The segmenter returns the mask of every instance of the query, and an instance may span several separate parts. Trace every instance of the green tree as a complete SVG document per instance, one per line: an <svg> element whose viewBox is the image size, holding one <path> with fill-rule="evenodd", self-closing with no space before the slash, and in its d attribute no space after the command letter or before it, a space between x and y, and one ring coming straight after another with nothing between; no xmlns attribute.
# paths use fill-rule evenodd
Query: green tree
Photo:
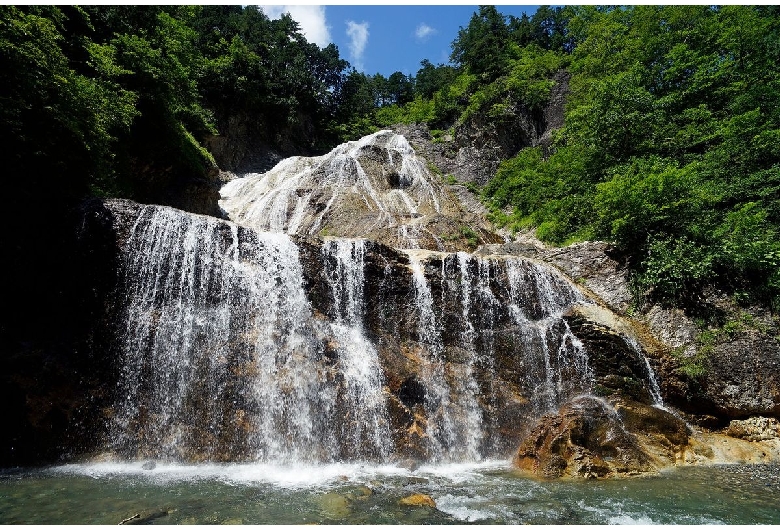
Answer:
<svg viewBox="0 0 780 530"><path fill-rule="evenodd" d="M415 77L414 90L415 94L424 98L429 99L433 97L434 93L443 89L448 85L452 83L457 75L457 71L453 66L443 65L434 66L428 59L423 59L420 64L421 66Z"/></svg>
<svg viewBox="0 0 780 530"><path fill-rule="evenodd" d="M387 80L387 86L392 102L399 105L403 105L413 100L414 98L414 82L413 78L409 77L399 71L395 71Z"/></svg>
<svg viewBox="0 0 780 530"><path fill-rule="evenodd" d="M468 69L470 73L479 76L487 81L491 81L500 76L506 67L509 56L510 31L504 16L499 13L495 6L480 6L478 12L473 14L467 27L459 30L457 38L453 41L452 46L451 61Z"/></svg>

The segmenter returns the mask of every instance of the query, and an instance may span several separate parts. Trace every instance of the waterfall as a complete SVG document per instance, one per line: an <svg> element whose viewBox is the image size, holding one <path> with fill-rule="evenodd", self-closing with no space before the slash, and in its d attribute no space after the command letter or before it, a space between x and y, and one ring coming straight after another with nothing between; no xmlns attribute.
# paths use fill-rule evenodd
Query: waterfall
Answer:
<svg viewBox="0 0 780 530"><path fill-rule="evenodd" d="M518 341L522 346L526 364L525 383L533 389L534 408L538 413L556 410L567 398L582 393L589 393L592 388L592 374L589 369L587 353L581 342L574 336L565 320L561 318L565 310L575 303L584 301L582 295L559 275L553 274L550 270L528 260L512 259L506 261L507 275L510 293L510 311L519 331Z"/></svg>
<svg viewBox="0 0 780 530"><path fill-rule="evenodd" d="M421 224L427 216L436 216L445 211L440 196L443 192L405 138L390 131L378 131L357 141L346 143L319 157L294 157L286 159L264 174L250 174L227 183L221 190L220 206L233 222L262 231L267 230L304 235L336 235L344 237L365 237L369 235L400 248L421 248L421 238L435 240L436 236ZM457 215L449 202L450 214Z"/></svg>
<svg viewBox="0 0 780 530"><path fill-rule="evenodd" d="M499 443L486 439L486 431L495 432L498 428L486 414L486 403L495 399L498 389L493 388L495 372L494 360L498 355L495 335L503 333L502 326L515 330L514 350L519 366L520 385L532 401L531 412L538 415L555 410L571 397L592 391L593 380L584 346L574 335L562 317L563 313L575 303L583 301L582 295L567 280L537 264L521 258L475 257L465 253L447 254L407 251L414 288L418 340L422 347L422 363L430 452L434 460L478 460ZM458 360L451 359L443 340L445 326L437 312L437 307L444 307L451 299L460 305ZM436 305L425 270L426 256L441 258L441 302ZM477 378L478 371L492 375L480 383ZM453 275L452 281L444 280Z"/></svg>
<svg viewBox="0 0 780 530"><path fill-rule="evenodd" d="M325 272L333 294L335 322L331 326L338 357L339 371L343 377L343 419L341 423L342 439L348 442L347 452L351 457L368 455L383 460L389 455L391 438L388 422L381 370L378 353L373 344L366 338L363 325L365 302L363 290L364 284L364 268L365 240L336 239L326 241L322 248L326 257Z"/></svg>
<svg viewBox="0 0 780 530"><path fill-rule="evenodd" d="M123 359L112 434L113 446L119 453L146 457L180 459L246 459L279 462L308 462L387 457L389 440L376 352L360 331L362 272L354 261L361 258L361 246L357 243L351 256L344 256L344 242L335 246L339 266L333 281L334 296L340 300L330 332L335 339L338 361L335 367L321 361L326 353L317 338L325 334L315 319L305 291L297 247L286 234L259 233L208 217L190 215L167 208L145 207L132 230L125 249L126 317L121 338Z"/></svg>
<svg viewBox="0 0 780 530"><path fill-rule="evenodd" d="M653 404L660 408L665 409L661 392L657 379L648 359L635 337L628 335L623 335L624 340L643 362L646 371L646 375L649 385L648 389L653 400Z"/></svg>
<svg viewBox="0 0 780 530"><path fill-rule="evenodd" d="M453 236L433 236L419 220L425 216L439 217L449 206L405 138L384 130L354 142L347 143L318 158L290 157L267 173L234 180L220 191L231 222L152 205L139 208L131 226L121 232L123 313L118 334L118 387L111 419L111 448L119 455L137 458L285 463L351 461L388 462L405 455L440 462L472 462L506 454L532 420L595 388L589 353L563 317L575 305L589 304L578 289L555 269L526 258L413 249L425 240L431 249ZM662 405L657 382L648 362L647 383L655 403ZM387 234L395 249L369 240L374 234Z"/></svg>
<svg viewBox="0 0 780 530"><path fill-rule="evenodd" d="M433 298L424 273L422 261L414 253L409 253L414 289L418 323L417 331L423 350L421 372L421 381L425 390L425 406L428 424L427 431L432 460L440 460L449 455L449 451L456 446L457 441L455 429L456 421L453 417L451 389L445 378L445 362L443 358L443 344L439 326L435 315Z"/></svg>

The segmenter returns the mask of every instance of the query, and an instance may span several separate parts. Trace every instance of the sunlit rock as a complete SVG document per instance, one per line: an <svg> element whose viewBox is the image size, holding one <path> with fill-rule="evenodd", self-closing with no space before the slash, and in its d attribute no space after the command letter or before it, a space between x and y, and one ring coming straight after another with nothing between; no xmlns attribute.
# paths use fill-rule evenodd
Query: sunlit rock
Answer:
<svg viewBox="0 0 780 530"><path fill-rule="evenodd" d="M415 493L399 500L399 504L402 506L425 507L436 508L436 504L434 500L428 495L419 493Z"/></svg>
<svg viewBox="0 0 780 530"><path fill-rule="evenodd" d="M556 415L544 415L520 446L513 460L517 467L538 476L554 478L565 476L589 478L600 478L622 474L632 474L652 471L656 469L650 456L644 452L636 438L628 432L614 409L605 401L590 397L578 398L563 406Z"/></svg>
<svg viewBox="0 0 780 530"><path fill-rule="evenodd" d="M369 238L399 248L425 248L437 250L460 250L475 247L478 243L500 241L480 219L463 210L455 198L448 193L442 183L415 154L405 137L389 131L380 131L356 141L340 145L327 154L319 157L294 157L286 159L266 173L248 175L230 182L221 189L220 206L231 220L256 229L283 232L290 234Z"/></svg>

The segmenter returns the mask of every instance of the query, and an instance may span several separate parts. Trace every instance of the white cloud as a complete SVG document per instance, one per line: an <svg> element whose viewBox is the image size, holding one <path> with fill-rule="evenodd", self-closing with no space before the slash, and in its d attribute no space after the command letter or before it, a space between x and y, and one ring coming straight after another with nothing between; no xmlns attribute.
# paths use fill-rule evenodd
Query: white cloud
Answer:
<svg viewBox="0 0 780 530"><path fill-rule="evenodd" d="M351 39L348 45L353 65L357 70L363 70L363 55L369 36L369 22L357 23L348 19L346 34Z"/></svg>
<svg viewBox="0 0 780 530"><path fill-rule="evenodd" d="M330 28L327 24L324 6L308 5L291 5L287 6L275 5L262 5L258 7L271 19L277 19L281 17L283 13L289 13L292 18L300 25L301 33L306 37L307 41L315 43L320 47L324 47L331 43Z"/></svg>
<svg viewBox="0 0 780 530"><path fill-rule="evenodd" d="M425 41L429 37L437 33L436 29L431 27L424 23L422 23L415 29L415 35L418 41Z"/></svg>

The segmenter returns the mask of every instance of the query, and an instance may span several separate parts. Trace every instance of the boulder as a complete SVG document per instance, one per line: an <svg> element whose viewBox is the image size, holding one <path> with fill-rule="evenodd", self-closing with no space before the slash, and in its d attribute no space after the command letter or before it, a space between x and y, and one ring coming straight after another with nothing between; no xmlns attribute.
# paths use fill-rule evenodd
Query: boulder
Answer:
<svg viewBox="0 0 780 530"><path fill-rule="evenodd" d="M543 416L521 444L513 460L515 466L536 476L554 478L566 476L588 478L599 478L656 471L652 458L643 450L635 436L628 432L618 414L606 401L592 397L580 397L566 404L555 414Z"/></svg>
<svg viewBox="0 0 780 530"><path fill-rule="evenodd" d="M780 438L780 422L773 418L759 417L754 417L744 420L732 420L726 432L730 436L743 439L750 441L761 441L772 440Z"/></svg>
<svg viewBox="0 0 780 530"><path fill-rule="evenodd" d="M419 493L415 493L403 498L399 502L400 506L425 507L436 508L436 504L434 500L428 495Z"/></svg>

